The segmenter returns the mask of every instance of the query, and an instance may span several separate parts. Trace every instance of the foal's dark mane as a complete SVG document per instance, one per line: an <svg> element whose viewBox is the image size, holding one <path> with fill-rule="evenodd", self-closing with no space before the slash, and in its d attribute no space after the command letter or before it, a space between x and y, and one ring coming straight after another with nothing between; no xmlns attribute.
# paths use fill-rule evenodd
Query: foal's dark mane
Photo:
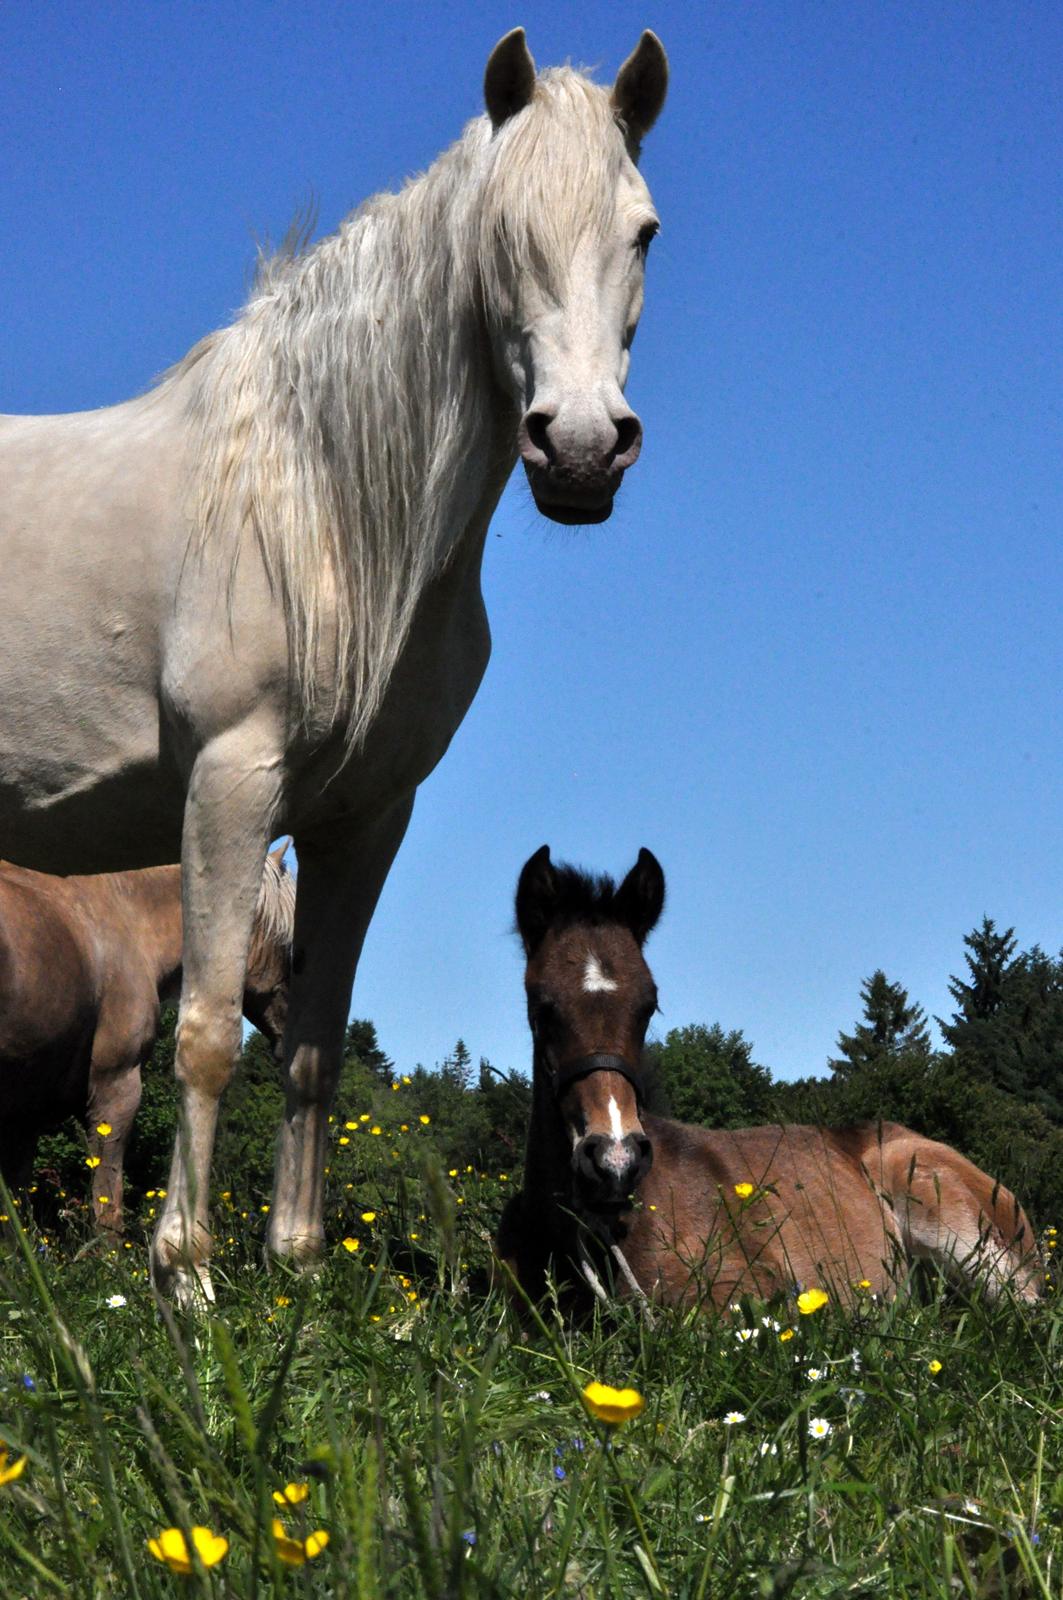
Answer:
<svg viewBox="0 0 1063 1600"><path fill-rule="evenodd" d="M551 863L554 879L552 889L553 905L549 927L566 927L578 924L600 925L624 920L617 905L617 883L609 874L595 874L564 863Z"/></svg>

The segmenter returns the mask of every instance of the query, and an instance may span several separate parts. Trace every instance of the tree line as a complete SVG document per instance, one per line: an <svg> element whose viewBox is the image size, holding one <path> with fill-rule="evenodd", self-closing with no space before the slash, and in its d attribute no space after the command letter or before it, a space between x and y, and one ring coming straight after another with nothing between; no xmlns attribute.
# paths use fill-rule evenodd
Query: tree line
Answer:
<svg viewBox="0 0 1063 1600"><path fill-rule="evenodd" d="M1013 928L1002 930L988 917L965 938L965 971L949 983L954 1012L939 1024L944 1046L934 1048L928 1018L902 985L877 969L861 985L861 1015L849 1032L841 1031L826 1073L784 1082L753 1059L753 1046L741 1029L698 1023L675 1028L647 1046L651 1109L694 1123L730 1128L780 1121L838 1126L857 1121L895 1120L954 1146L1017 1192L1041 1223L1063 1216L1063 954L1052 958L1037 946L1020 952ZM440 1064L401 1074L382 1047L371 1020L350 1022L335 1112L336 1127L366 1119L391 1142L415 1119L420 1151L431 1147L446 1167L518 1182L532 1097L526 1071L500 1071L482 1057L476 1064L461 1038ZM241 1193L250 1205L268 1202L275 1137L284 1108L278 1068L260 1035L251 1034L224 1100L214 1163L218 1187ZM177 1111L173 1066L175 1016L165 1016L126 1163L131 1200L165 1181ZM65 1131L42 1146L42 1164L53 1185L83 1188L84 1147L76 1134Z"/></svg>

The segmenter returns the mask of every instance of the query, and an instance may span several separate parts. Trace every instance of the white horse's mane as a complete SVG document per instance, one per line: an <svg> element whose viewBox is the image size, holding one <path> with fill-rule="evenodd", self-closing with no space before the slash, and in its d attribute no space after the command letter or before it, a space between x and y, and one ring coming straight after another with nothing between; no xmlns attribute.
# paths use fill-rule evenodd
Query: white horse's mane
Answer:
<svg viewBox="0 0 1063 1600"><path fill-rule="evenodd" d="M460 140L400 191L368 200L332 235L303 253L288 250L263 263L252 297L233 324L201 341L163 383L188 379L199 438L195 546L227 548L233 574L246 533L255 539L286 620L294 721L343 710L350 749L358 743L378 709L426 583L443 568L457 535L474 511L487 473L512 464L490 459L491 428L503 401L482 339L483 318L500 317L516 283L529 274L557 294L579 238L602 233L612 219L625 144L606 91L569 67L540 74L531 103L495 131L485 115L469 124Z"/></svg>

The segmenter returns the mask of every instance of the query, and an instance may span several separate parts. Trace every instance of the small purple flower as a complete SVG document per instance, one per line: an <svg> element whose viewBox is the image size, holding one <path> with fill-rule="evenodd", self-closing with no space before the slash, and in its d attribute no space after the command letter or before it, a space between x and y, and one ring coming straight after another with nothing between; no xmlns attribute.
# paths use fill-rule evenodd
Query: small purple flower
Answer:
<svg viewBox="0 0 1063 1600"><path fill-rule="evenodd" d="M475 1547L477 1540L476 1532L472 1529L463 1531L461 1537L464 1543L470 1547Z"/></svg>
<svg viewBox="0 0 1063 1600"><path fill-rule="evenodd" d="M21 1378L22 1387L28 1391L32 1392L36 1390L36 1384L34 1379L28 1374L23 1374Z"/></svg>
<svg viewBox="0 0 1063 1600"><path fill-rule="evenodd" d="M578 1452L583 1452L585 1448L584 1442L581 1437L576 1437L571 1440L571 1447Z"/></svg>
<svg viewBox="0 0 1063 1600"><path fill-rule="evenodd" d="M564 1481L566 1477L565 1469L562 1466L558 1465L554 1469L554 1476L559 1481Z"/></svg>

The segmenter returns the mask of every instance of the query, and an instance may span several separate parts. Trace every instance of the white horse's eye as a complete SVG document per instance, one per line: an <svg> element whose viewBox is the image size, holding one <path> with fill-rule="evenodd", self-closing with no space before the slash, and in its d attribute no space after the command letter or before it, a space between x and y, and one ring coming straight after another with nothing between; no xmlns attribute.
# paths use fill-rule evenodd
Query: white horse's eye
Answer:
<svg viewBox="0 0 1063 1600"><path fill-rule="evenodd" d="M635 248L644 258L648 252L650 244L660 230L660 224L656 221L645 223L639 231L635 243Z"/></svg>

